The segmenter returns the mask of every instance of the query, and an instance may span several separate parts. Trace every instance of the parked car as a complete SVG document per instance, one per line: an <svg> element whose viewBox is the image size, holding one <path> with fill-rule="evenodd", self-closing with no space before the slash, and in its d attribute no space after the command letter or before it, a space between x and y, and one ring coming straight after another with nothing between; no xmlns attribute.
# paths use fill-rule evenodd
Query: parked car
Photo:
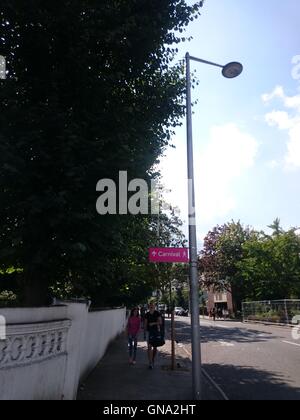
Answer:
<svg viewBox="0 0 300 420"><path fill-rule="evenodd" d="M180 316L188 316L189 312L189 311L181 307L175 307L175 315Z"/></svg>
<svg viewBox="0 0 300 420"><path fill-rule="evenodd" d="M159 304L158 307L159 312L163 315L167 312L167 305L163 304Z"/></svg>

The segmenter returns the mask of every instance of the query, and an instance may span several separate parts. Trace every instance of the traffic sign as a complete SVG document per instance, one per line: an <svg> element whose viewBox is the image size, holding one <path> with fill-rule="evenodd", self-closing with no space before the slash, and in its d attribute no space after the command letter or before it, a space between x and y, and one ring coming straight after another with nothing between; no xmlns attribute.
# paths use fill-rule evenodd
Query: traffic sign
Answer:
<svg viewBox="0 0 300 420"><path fill-rule="evenodd" d="M189 263L189 256L188 249L186 248L150 248L149 251L149 258L150 262L157 263L159 262L164 263Z"/></svg>

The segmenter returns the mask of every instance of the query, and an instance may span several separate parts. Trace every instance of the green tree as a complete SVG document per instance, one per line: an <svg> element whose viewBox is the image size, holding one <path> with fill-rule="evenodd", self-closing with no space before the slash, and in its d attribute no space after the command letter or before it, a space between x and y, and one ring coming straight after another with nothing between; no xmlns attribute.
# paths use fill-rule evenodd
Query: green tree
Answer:
<svg viewBox="0 0 300 420"><path fill-rule="evenodd" d="M204 247L199 256L199 266L201 275L201 279L202 286L206 289L211 289L221 292L225 290L233 294L235 307L239 309L242 301L247 294L247 286L243 280L238 263L243 259L244 253L243 245L252 237L253 233L250 228L246 228L239 222L235 223L235 221L224 225L215 227L213 231L209 232L204 241Z"/></svg>
<svg viewBox="0 0 300 420"><path fill-rule="evenodd" d="M0 267L14 266L22 268L23 272L19 277L22 299L27 304L43 304L47 299L50 287L58 283L81 294L88 290L93 295L99 296L101 290L106 298L112 290L122 290L122 282L117 275L124 259L132 260L133 248L126 245L129 236L136 233L146 236L151 226L144 218L112 217L99 217L95 210L96 195L95 187L98 180L104 178L117 179L119 170L128 170L128 177L149 179L155 175L151 169L169 143L174 130L184 113L183 99L185 88L182 65L174 63L175 47L182 39L180 34L192 19L198 16L202 5L199 1L190 6L183 0L68 0L30 0L23 2L16 0L2 0L0 17L1 39L0 54L7 58L8 79L0 82L0 215L1 219L0 242Z"/></svg>
<svg viewBox="0 0 300 420"><path fill-rule="evenodd" d="M273 230L272 236L273 235L275 237L279 236L284 232L282 228L281 229L280 220L279 218L276 218L273 223L269 226L267 227Z"/></svg>
<svg viewBox="0 0 300 420"><path fill-rule="evenodd" d="M199 262L203 286L207 289L211 288L217 291L227 290L232 291L236 308L239 308L242 300L275 300L300 297L300 239L297 229L284 230L280 225L280 220L276 219L269 227L273 230L271 235L245 228L239 223L232 223L216 228L206 236L204 248L200 255Z"/></svg>
<svg viewBox="0 0 300 420"><path fill-rule="evenodd" d="M271 227L274 228L273 234L270 236L262 232L255 235L243 245L244 253L243 260L238 262L238 267L244 280L248 285L248 293L247 298L250 300L273 300L286 299L294 297L300 298L300 239L295 229L291 229L285 232L280 226L278 218Z"/></svg>
<svg viewBox="0 0 300 420"><path fill-rule="evenodd" d="M76 281L64 283L58 282L53 288L53 293L58 297L65 298L77 296L84 296L93 300L93 306L102 306L106 304L115 305L136 305L145 302L151 295L154 290L163 290L168 285L169 279L177 273L175 266L168 264L155 264L149 263L148 248L157 244L157 236L158 220L157 216L148 216L129 217L127 228L120 237L123 245L115 256L114 260L108 262L108 268L103 267L106 271L105 282L102 278L98 279L95 272L95 277L85 281L74 282ZM161 213L159 220L159 224L163 246L183 246L186 242L185 238L181 230L182 222L179 217L174 214L167 214Z"/></svg>

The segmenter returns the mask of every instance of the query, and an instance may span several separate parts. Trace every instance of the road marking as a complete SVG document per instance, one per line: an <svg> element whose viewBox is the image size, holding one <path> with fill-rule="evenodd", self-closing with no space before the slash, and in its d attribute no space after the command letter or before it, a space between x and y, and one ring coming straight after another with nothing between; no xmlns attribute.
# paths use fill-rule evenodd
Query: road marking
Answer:
<svg viewBox="0 0 300 420"><path fill-rule="evenodd" d="M209 324L210 326L224 329L232 329L232 327L227 326L214 323L207 321L203 321L203 319L200 323L200 325L206 322L208 326Z"/></svg>
<svg viewBox="0 0 300 420"><path fill-rule="evenodd" d="M211 383L217 390L225 401L229 401L229 398L221 388L213 379L203 367L201 367L202 372L204 375ZM186 352L190 359L192 359L192 355L191 352L188 351L185 346L182 346L183 350Z"/></svg>
<svg viewBox="0 0 300 420"><path fill-rule="evenodd" d="M202 370L202 371L204 375L212 384L218 391L220 393L222 397L225 401L229 401L229 398L221 388L208 373L203 367Z"/></svg>
<svg viewBox="0 0 300 420"><path fill-rule="evenodd" d="M300 344L299 344L292 342L286 341L282 341L283 343L292 345L300 347Z"/></svg>
<svg viewBox="0 0 300 420"><path fill-rule="evenodd" d="M219 340L218 343L220 343L222 347L234 347L234 344L232 343L227 342Z"/></svg>
<svg viewBox="0 0 300 420"><path fill-rule="evenodd" d="M216 327L226 329L231 329L232 327L227 326L218 324L216 324Z"/></svg>

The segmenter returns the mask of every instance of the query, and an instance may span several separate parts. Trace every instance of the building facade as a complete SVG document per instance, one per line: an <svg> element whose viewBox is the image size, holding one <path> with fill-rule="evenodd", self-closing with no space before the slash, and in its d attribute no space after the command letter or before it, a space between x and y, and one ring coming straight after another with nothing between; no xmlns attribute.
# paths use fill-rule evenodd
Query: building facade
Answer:
<svg viewBox="0 0 300 420"><path fill-rule="evenodd" d="M232 315L234 312L232 293L231 293L227 291L221 292L217 292L212 289L208 291L207 296L207 310L209 314L214 308L219 312L222 311L222 313L228 314L228 316Z"/></svg>

